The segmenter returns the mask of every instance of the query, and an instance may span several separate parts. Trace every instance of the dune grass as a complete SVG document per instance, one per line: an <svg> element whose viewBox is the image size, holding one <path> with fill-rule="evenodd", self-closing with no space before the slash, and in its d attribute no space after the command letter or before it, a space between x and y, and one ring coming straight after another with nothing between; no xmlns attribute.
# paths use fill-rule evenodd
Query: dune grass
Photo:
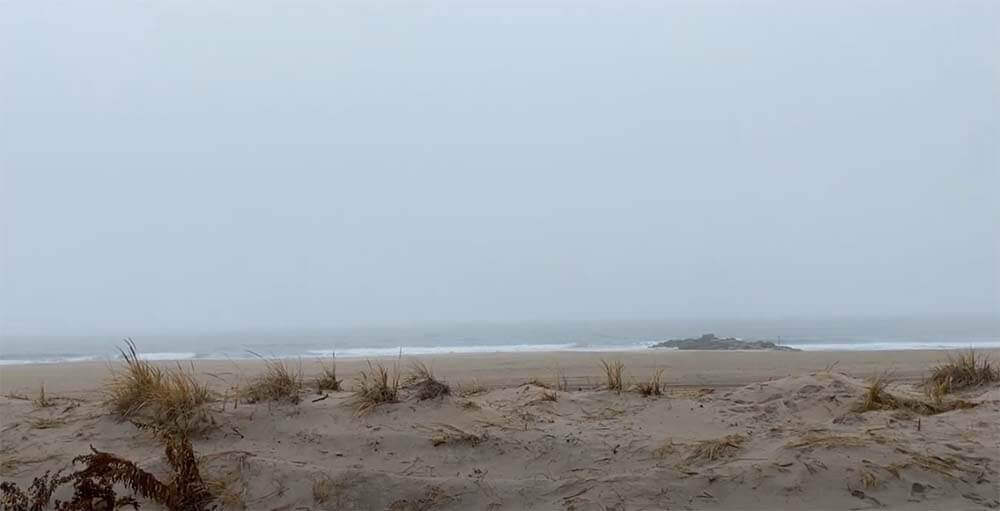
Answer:
<svg viewBox="0 0 1000 511"><path fill-rule="evenodd" d="M431 369L425 363L418 361L413 361L409 372L404 381L404 386L415 391L415 394L418 400L424 400L438 398L451 394L451 389L449 385L437 379Z"/></svg>
<svg viewBox="0 0 1000 511"><path fill-rule="evenodd" d="M50 407L55 405L55 402L47 396L45 389L44 382L40 387L39 395L31 401L35 408L45 408Z"/></svg>
<svg viewBox="0 0 1000 511"><path fill-rule="evenodd" d="M301 372L301 365L293 370L284 360L273 358L268 358L251 351L250 353L263 360L265 365L263 372L255 377L241 391L243 398L250 403L265 401L284 401L296 404L300 402L304 385Z"/></svg>
<svg viewBox="0 0 1000 511"><path fill-rule="evenodd" d="M739 434L733 434L717 439L700 441L696 443L689 454L685 459L686 463L691 463L701 461L714 461L721 458L730 456L739 450L746 441L746 437Z"/></svg>
<svg viewBox="0 0 1000 511"><path fill-rule="evenodd" d="M662 377L664 372L664 368L657 368L654 372L649 381L636 383L635 390L645 397L655 396L659 396L663 394L662 383Z"/></svg>
<svg viewBox="0 0 1000 511"><path fill-rule="evenodd" d="M968 388L991 384L1000 381L1000 366L996 365L987 355L978 353L973 348L953 355L949 354L946 360L931 368L931 374L924 383L925 390L933 397L938 398L946 394Z"/></svg>
<svg viewBox="0 0 1000 511"><path fill-rule="evenodd" d="M331 355L331 360L329 366L321 361L322 367L322 372L316 381L317 389L320 393L327 391L338 392L342 390L342 380L337 378L337 373L335 353Z"/></svg>
<svg viewBox="0 0 1000 511"><path fill-rule="evenodd" d="M609 361L602 359L601 362L605 378L605 385L608 390L614 391L620 394L625 390L624 383L624 363L619 360Z"/></svg>
<svg viewBox="0 0 1000 511"><path fill-rule="evenodd" d="M463 397L467 397L477 395L486 392L486 388L476 379L474 379L467 384L460 385L458 390L458 394Z"/></svg>
<svg viewBox="0 0 1000 511"><path fill-rule="evenodd" d="M206 418L201 406L213 400L209 388L194 377L193 370L186 370L178 363L176 368L161 368L139 357L134 342L127 338L124 348L119 348L125 367L119 371L112 369L111 379L105 384L105 406L114 413L125 419L141 418L166 430L190 431Z"/></svg>
<svg viewBox="0 0 1000 511"><path fill-rule="evenodd" d="M922 415L933 415L957 409L976 407L975 403L962 400L945 401L939 397L931 402L918 399L891 394L887 389L891 381L891 374L887 372L882 372L871 378L865 392L859 401L854 405L853 410L858 413L885 410L907 410Z"/></svg>
<svg viewBox="0 0 1000 511"><path fill-rule="evenodd" d="M373 363L370 359L367 363L368 369L360 371L354 382L353 396L347 402L354 410L355 416L362 416L370 413L383 404L397 402L400 388L400 376L397 364L391 370L378 362Z"/></svg>

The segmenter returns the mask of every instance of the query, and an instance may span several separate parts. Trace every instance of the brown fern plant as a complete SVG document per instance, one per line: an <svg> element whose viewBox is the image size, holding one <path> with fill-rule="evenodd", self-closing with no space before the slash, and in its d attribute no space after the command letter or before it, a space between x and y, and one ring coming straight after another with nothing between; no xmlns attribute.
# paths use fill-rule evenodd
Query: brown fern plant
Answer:
<svg viewBox="0 0 1000 511"><path fill-rule="evenodd" d="M121 509L125 507L140 508L136 496L159 503L171 511L206 511L214 498L207 489L200 475L192 445L188 436L179 433L155 430L164 446L166 458L173 471L170 481L164 483L131 461L110 453L100 451L91 446L92 453L79 456L73 459L73 465L81 464L85 467L64 477L59 471L53 475L49 472L35 479L28 489L24 491L11 482L0 483L0 505L12 511L39 511L47 509L53 493L57 487L67 483L73 483L74 491L71 501L55 501L54 509L61 511L89 511ZM117 483L130 490L133 495L119 497L113 489ZM156 429L152 426L135 424L142 429Z"/></svg>

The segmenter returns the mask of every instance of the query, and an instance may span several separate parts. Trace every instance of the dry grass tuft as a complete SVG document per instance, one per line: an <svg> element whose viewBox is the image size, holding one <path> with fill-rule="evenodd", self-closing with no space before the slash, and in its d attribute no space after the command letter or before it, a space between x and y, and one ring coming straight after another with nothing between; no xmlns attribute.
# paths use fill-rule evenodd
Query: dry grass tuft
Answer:
<svg viewBox="0 0 1000 511"><path fill-rule="evenodd" d="M565 392L569 391L569 387L568 380L564 373L561 369L557 368L554 371L554 386L555 390Z"/></svg>
<svg viewBox="0 0 1000 511"><path fill-rule="evenodd" d="M797 440L788 442L784 447L791 448L807 448L822 447L827 449L841 447L862 447L867 445L867 441L864 437L825 434L808 434Z"/></svg>
<svg viewBox="0 0 1000 511"><path fill-rule="evenodd" d="M658 396L662 395L662 376L664 372L664 368L657 368L648 382L640 382L635 385L635 389L642 395L646 397L653 396Z"/></svg>
<svg viewBox="0 0 1000 511"><path fill-rule="evenodd" d="M40 388L39 394L36 398L32 400L32 403L35 408L45 408L55 406L55 402L47 397L45 390L44 382Z"/></svg>
<svg viewBox="0 0 1000 511"><path fill-rule="evenodd" d="M477 395L486 392L485 388L477 379L473 379L469 384L459 386L458 394L463 397L467 397Z"/></svg>
<svg viewBox="0 0 1000 511"><path fill-rule="evenodd" d="M985 385L1000 381L1000 366L995 366L987 355L977 353L973 348L955 355L949 354L946 361L931 368L931 375L925 382L925 388L931 396L939 398L946 394L967 388Z"/></svg>
<svg viewBox="0 0 1000 511"><path fill-rule="evenodd" d="M423 363L419 361L414 361L411 365L410 373L405 377L404 386L415 390L418 400L423 400L439 398L445 395L450 395L451 391L450 386L440 380L436 379L431 369Z"/></svg>
<svg viewBox="0 0 1000 511"><path fill-rule="evenodd" d="M38 430L51 429L61 427L67 424L66 420L59 418L33 418L28 420L31 429L40 429Z"/></svg>
<svg viewBox="0 0 1000 511"><path fill-rule="evenodd" d="M121 372L112 370L111 378L105 386L105 405L114 413L126 419L143 417L164 430L190 431L206 419L202 405L211 401L212 397L208 387L197 380L191 371L184 370L179 363L176 368L165 370L139 358L133 341L127 338L125 348L119 348L126 366Z"/></svg>
<svg viewBox="0 0 1000 511"><path fill-rule="evenodd" d="M336 484L333 480L326 476L321 477L313 482L312 491L314 502L321 505L327 503L331 498L336 489Z"/></svg>
<svg viewBox="0 0 1000 511"><path fill-rule="evenodd" d="M452 445L463 444L475 447L487 439L486 435L479 435L471 433L452 425L446 424L439 424L435 430L437 434L432 437L431 441L434 447L447 444Z"/></svg>
<svg viewBox="0 0 1000 511"><path fill-rule="evenodd" d="M295 404L299 403L304 386L301 373L301 366L293 371L286 362L279 359L266 358L252 351L250 353L264 361L265 365L264 371L253 379L242 391L243 398L251 403L263 401L285 401Z"/></svg>
<svg viewBox="0 0 1000 511"><path fill-rule="evenodd" d="M653 456L657 458L665 458L676 453L678 445L673 443L672 439L667 439L663 444L652 451Z"/></svg>
<svg viewBox="0 0 1000 511"><path fill-rule="evenodd" d="M356 416L365 415L373 411L381 404L398 402L400 383L398 366L394 367L391 371L380 363L367 361L368 369L360 371L354 382L353 397L347 402L354 410Z"/></svg>
<svg viewBox="0 0 1000 511"><path fill-rule="evenodd" d="M607 389L621 394L624 390L624 380L623 375L624 367L624 363L619 360L609 362L603 359L601 361L605 376L605 384Z"/></svg>
<svg viewBox="0 0 1000 511"><path fill-rule="evenodd" d="M864 469L860 470L860 479L861 483L865 489L875 489L880 485L880 481L874 473Z"/></svg>
<svg viewBox="0 0 1000 511"><path fill-rule="evenodd" d="M538 377L533 377L521 385L522 386L536 386L545 389L551 389L551 384L545 381Z"/></svg>
<svg viewBox="0 0 1000 511"><path fill-rule="evenodd" d="M337 373L335 355L335 353L331 355L331 361L330 365L322 364L322 372L316 382L317 386L317 390L321 393L324 391L338 392L342 390L342 380L337 378Z"/></svg>
<svg viewBox="0 0 1000 511"><path fill-rule="evenodd" d="M882 410L906 410L923 415L933 415L957 409L971 408L977 404L961 400L945 401L939 398L931 402L891 394L887 390L890 380L890 373L882 372L871 379L865 393L853 408L855 412L860 413Z"/></svg>
<svg viewBox="0 0 1000 511"><path fill-rule="evenodd" d="M685 459L686 463L691 463L699 461L714 461L721 458L730 456L739 450L746 440L745 436L738 434L733 434L717 439L700 441L695 444L690 454Z"/></svg>

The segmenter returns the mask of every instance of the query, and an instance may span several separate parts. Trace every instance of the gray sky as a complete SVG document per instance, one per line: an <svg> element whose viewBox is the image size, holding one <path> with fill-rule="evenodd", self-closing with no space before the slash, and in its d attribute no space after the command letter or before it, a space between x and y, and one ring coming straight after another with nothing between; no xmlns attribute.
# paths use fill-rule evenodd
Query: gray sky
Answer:
<svg viewBox="0 0 1000 511"><path fill-rule="evenodd" d="M1000 2L649 2L609 8L610 2L210 2L95 2L0 2L0 199L4 238L0 300L3 332L15 334L304 327L387 321L998 314L1000 149Z"/></svg>

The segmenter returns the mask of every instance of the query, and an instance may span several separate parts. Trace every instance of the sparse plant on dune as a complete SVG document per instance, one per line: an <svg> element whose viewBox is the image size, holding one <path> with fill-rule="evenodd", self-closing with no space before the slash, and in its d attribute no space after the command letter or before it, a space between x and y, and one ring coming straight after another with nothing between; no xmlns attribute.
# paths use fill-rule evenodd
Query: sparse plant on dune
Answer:
<svg viewBox="0 0 1000 511"><path fill-rule="evenodd" d="M178 363L175 369L162 369L139 357L134 342L126 338L125 348L119 348L125 367L119 371L112 369L111 379L105 385L105 405L114 413L126 419L143 417L164 429L190 430L208 419L201 406L212 400L211 392L206 385L198 381L192 370L186 370Z"/></svg>
<svg viewBox="0 0 1000 511"><path fill-rule="evenodd" d="M605 385L608 390L614 391L620 394L624 391L624 363L619 360L612 361L610 362L602 359L601 362L605 377Z"/></svg>
<svg viewBox="0 0 1000 511"><path fill-rule="evenodd" d="M956 409L976 407L976 404L961 400L945 401L939 398L932 402L892 394L887 390L890 383L891 374L887 372L882 372L871 378L865 392L860 400L855 405L853 409L857 414L871 411L904 409L922 415L931 415L945 412Z"/></svg>
<svg viewBox="0 0 1000 511"><path fill-rule="evenodd" d="M664 372L664 368L657 368L654 372L649 381L645 382L640 382L635 385L635 389L642 395L647 397L652 396L658 396L662 395L662 376Z"/></svg>
<svg viewBox="0 0 1000 511"><path fill-rule="evenodd" d="M476 379L474 379L468 384L460 385L458 392L459 396L465 397L477 395L482 393L486 391L485 387Z"/></svg>
<svg viewBox="0 0 1000 511"><path fill-rule="evenodd" d="M37 511L48 509L53 494L59 486L71 483L74 489L71 501L54 501L52 509L60 511L87 511L120 509L125 507L140 508L136 496L151 500L171 511L204 511L213 499L202 481L190 439L185 434L158 429L154 426L142 426L155 430L165 449L165 456L172 470L171 478L165 483L129 460L93 448L91 453L74 458L73 465L82 464L82 469L67 475L48 472L38 478L25 490L10 482L0 483L0 502L4 509L15 511ZM115 488L118 484L133 492L131 496L118 496Z"/></svg>
<svg viewBox="0 0 1000 511"><path fill-rule="evenodd" d="M44 382L40 387L39 394L36 398L32 400L32 403L35 408L45 408L50 407L55 405L55 402L47 396L45 389Z"/></svg>
<svg viewBox="0 0 1000 511"><path fill-rule="evenodd" d="M416 391L416 396L419 400L423 400L437 398L451 393L450 386L435 377L432 370L422 362L418 361L414 361L411 365L411 369L404 382L404 386Z"/></svg>
<svg viewBox="0 0 1000 511"><path fill-rule="evenodd" d="M733 434L717 439L700 441L695 444L690 453L685 459L686 463L691 463L699 461L714 461L721 458L730 456L741 448L746 439L743 435L737 434Z"/></svg>
<svg viewBox="0 0 1000 511"><path fill-rule="evenodd" d="M243 397L249 402L272 401L285 401L295 404L299 403L304 386L301 373L301 366L294 370L283 360L275 358L268 358L251 351L250 353L262 360L265 364L263 372L251 380L242 390Z"/></svg>
<svg viewBox="0 0 1000 511"><path fill-rule="evenodd" d="M947 360L931 368L931 374L924 383L925 389L932 397L939 398L946 394L967 388L985 385L1000 381L1000 366L996 366L988 355L978 353L973 348L955 355L948 354Z"/></svg>
<svg viewBox="0 0 1000 511"><path fill-rule="evenodd" d="M317 381L317 389L319 392L328 391L338 392L342 390L341 386L342 380L338 379L337 376L335 353L331 354L331 360L330 365L322 364L322 372Z"/></svg>
<svg viewBox="0 0 1000 511"><path fill-rule="evenodd" d="M561 369L556 368L554 372L554 386L555 390L565 392L569 391L569 386L567 378Z"/></svg>
<svg viewBox="0 0 1000 511"><path fill-rule="evenodd" d="M353 408L356 416L367 415L383 404L397 402L400 385L400 377L397 365L391 370L380 363L375 362L367 361L368 369L360 371L354 382L353 396L347 403Z"/></svg>
<svg viewBox="0 0 1000 511"><path fill-rule="evenodd" d="M551 389L551 384L536 376L531 378L520 386L534 386L539 387L545 389Z"/></svg>

